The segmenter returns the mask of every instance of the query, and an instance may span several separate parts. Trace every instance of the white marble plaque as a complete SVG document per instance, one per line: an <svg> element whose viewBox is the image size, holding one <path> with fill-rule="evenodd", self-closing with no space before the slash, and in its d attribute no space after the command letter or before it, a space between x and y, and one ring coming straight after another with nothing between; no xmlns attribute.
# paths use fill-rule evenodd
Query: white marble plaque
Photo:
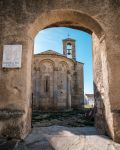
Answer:
<svg viewBox="0 0 120 150"><path fill-rule="evenodd" d="M21 64L22 50L22 45L4 45L3 50L3 58L2 67L5 68L21 68Z"/></svg>

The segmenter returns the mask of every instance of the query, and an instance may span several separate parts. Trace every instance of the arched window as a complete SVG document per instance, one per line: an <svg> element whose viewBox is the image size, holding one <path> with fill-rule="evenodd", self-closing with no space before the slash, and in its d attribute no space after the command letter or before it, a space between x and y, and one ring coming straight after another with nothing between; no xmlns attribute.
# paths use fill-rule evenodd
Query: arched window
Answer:
<svg viewBox="0 0 120 150"><path fill-rule="evenodd" d="M67 56L68 58L72 58L72 44L71 43L67 43L66 48L67 52Z"/></svg>
<svg viewBox="0 0 120 150"><path fill-rule="evenodd" d="M45 78L44 89L45 93L48 93L49 91L49 83L50 81L49 76L46 76Z"/></svg>

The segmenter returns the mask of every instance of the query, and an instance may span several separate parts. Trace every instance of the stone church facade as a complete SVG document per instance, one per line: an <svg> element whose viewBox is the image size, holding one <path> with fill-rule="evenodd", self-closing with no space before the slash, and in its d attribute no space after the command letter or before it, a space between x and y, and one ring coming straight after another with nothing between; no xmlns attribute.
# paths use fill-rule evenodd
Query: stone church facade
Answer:
<svg viewBox="0 0 120 150"><path fill-rule="evenodd" d="M58 110L70 108L78 108L83 106L84 100L84 91L83 70L83 63L78 62L76 61L75 40L70 38L66 38L68 39L63 40L63 54L61 54L51 50L46 51L39 54L35 54L33 60L32 81L33 79L33 110L45 110L43 111L52 110Z"/></svg>

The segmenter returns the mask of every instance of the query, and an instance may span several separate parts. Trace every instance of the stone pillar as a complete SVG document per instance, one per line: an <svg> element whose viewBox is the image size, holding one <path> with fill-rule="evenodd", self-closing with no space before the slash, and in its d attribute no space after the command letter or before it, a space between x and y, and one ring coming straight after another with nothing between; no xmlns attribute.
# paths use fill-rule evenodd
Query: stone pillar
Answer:
<svg viewBox="0 0 120 150"><path fill-rule="evenodd" d="M110 55L106 52L106 43L104 38L100 39L102 40L98 39L93 33L93 61L94 67L93 65L94 71L94 82L95 92L94 90L95 98L95 105L97 108L96 116L95 119L95 123L99 134L107 134L117 141L117 140L119 141L120 134L119 133L119 128L118 124L119 122L119 118L116 112L112 111L114 109L115 109L114 104L113 106L112 102L115 104L116 102L112 100L111 102L110 98L111 100L111 89L115 89L113 85L110 89L110 85L111 79L114 79L114 83L115 82L115 78L112 77L110 80L110 75L114 76L115 74L116 76L115 72L112 74L110 74L109 69L110 71L113 65L109 63L109 58L111 57L107 57ZM118 108L119 108L119 104L117 103ZM116 68L115 64L113 68ZM114 61L113 59L112 64Z"/></svg>
<svg viewBox="0 0 120 150"><path fill-rule="evenodd" d="M35 103L34 101L35 105L35 109L39 110L40 108L40 71L38 70L37 69L36 73L35 77L36 75L35 81L36 85L35 83Z"/></svg>
<svg viewBox="0 0 120 150"><path fill-rule="evenodd" d="M66 44L63 40L63 55L67 56Z"/></svg>
<svg viewBox="0 0 120 150"><path fill-rule="evenodd" d="M117 24L115 25L118 25L118 29L117 27L114 28L113 32L112 32L107 40L107 48L109 52L108 55L108 65L107 63L109 74L109 83L108 81L109 89L109 98L110 104L108 106L110 107L112 115L112 118L111 116L107 116L108 121L109 119L109 123L110 125L111 121L113 122L112 125L114 125L110 128L112 131L112 137L115 141L120 143L120 42L120 32L119 25Z"/></svg>
<svg viewBox="0 0 120 150"><path fill-rule="evenodd" d="M76 51L75 42L72 42L72 57L75 61L76 59Z"/></svg>
<svg viewBox="0 0 120 150"><path fill-rule="evenodd" d="M70 110L71 106L71 84L70 75L68 74L67 89L67 106Z"/></svg>
<svg viewBox="0 0 120 150"><path fill-rule="evenodd" d="M102 62L100 45L99 40L95 34L92 35L93 41L93 64L94 80L94 88L95 104L95 108L97 108L96 112L95 121L95 125L97 128L98 133L103 134L105 134L106 130L105 112L105 105L103 99L104 101L104 90L103 79L102 66Z"/></svg>
<svg viewBox="0 0 120 150"><path fill-rule="evenodd" d="M53 100L54 98L54 106L56 110L58 100L57 97L58 97L57 93L57 89L58 89L57 85L58 81L57 83L58 77L58 67L55 67L54 70L54 82L53 86L54 90L53 88L54 93L53 98L54 96Z"/></svg>
<svg viewBox="0 0 120 150"><path fill-rule="evenodd" d="M78 108L83 107L84 103L84 89L83 91L84 87L84 83L83 70L83 64L76 62L75 66L75 70L74 71L72 80L73 84L72 100L72 107L76 107Z"/></svg>
<svg viewBox="0 0 120 150"><path fill-rule="evenodd" d="M17 24L12 24L9 20L9 27L7 23L4 26L4 32L1 36L0 41L0 119L0 136L10 137L15 138L23 138L30 132L31 128L31 95L32 97L31 90L31 65L33 42L26 34L26 28L18 28ZM21 68L11 68L6 69L2 68L3 50L3 46L7 44L10 44L15 45L13 44L18 44L22 45L22 64Z"/></svg>

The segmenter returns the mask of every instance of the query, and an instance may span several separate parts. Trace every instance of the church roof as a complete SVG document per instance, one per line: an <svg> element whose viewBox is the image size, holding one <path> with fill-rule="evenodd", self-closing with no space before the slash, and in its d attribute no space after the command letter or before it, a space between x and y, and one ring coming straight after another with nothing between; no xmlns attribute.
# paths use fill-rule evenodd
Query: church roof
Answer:
<svg viewBox="0 0 120 150"><path fill-rule="evenodd" d="M74 39L70 38L65 38L67 39L63 39L63 41L76 41Z"/></svg>
<svg viewBox="0 0 120 150"><path fill-rule="evenodd" d="M45 55L43 54L48 55L56 55L64 57L66 57L66 58L71 60L74 61L73 59L68 58L63 54L61 54L55 51L51 50L47 50L45 51L34 55ZM81 64L85 64L77 61L76 61L77 62Z"/></svg>
<svg viewBox="0 0 120 150"><path fill-rule="evenodd" d="M93 98L94 96L94 94L85 94L86 96L90 98L90 97Z"/></svg>
<svg viewBox="0 0 120 150"><path fill-rule="evenodd" d="M51 54L60 55L64 56L64 55L52 50L48 50L40 53L41 54Z"/></svg>

